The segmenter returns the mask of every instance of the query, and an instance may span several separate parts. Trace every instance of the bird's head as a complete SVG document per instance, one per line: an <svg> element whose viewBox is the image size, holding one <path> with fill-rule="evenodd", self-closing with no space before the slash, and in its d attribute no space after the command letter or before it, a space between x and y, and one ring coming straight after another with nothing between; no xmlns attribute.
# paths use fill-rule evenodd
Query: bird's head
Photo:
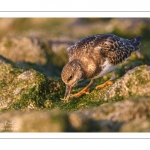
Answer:
<svg viewBox="0 0 150 150"><path fill-rule="evenodd" d="M61 74L61 77L64 83L66 84L66 88L64 100L68 100L69 98L72 87L80 80L82 79L83 74L83 70L81 66L81 65L78 60L74 60L69 62L64 66L64 67Z"/></svg>

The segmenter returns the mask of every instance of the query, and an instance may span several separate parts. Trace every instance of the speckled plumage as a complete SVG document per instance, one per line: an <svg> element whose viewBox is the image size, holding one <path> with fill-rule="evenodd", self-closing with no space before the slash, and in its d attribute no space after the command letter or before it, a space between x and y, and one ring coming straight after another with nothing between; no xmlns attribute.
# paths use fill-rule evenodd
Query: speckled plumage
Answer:
<svg viewBox="0 0 150 150"><path fill-rule="evenodd" d="M93 79L98 78L112 71L116 68L118 64L126 60L130 56L133 51L140 50L141 41L142 37L141 36L131 39L124 39L112 34L98 34L96 35L90 36L83 38L67 49L67 53L68 55L69 61L64 67L61 75L63 80L65 84L71 87L80 80L85 79Z"/></svg>

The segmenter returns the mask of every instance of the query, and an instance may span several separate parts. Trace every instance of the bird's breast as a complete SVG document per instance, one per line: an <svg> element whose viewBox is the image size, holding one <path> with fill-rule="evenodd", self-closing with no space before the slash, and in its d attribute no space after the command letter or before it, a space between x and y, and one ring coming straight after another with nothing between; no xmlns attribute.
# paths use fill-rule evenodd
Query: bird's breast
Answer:
<svg viewBox="0 0 150 150"><path fill-rule="evenodd" d="M82 67L85 72L85 78L89 78L93 77L94 74L97 68L95 61L91 58L89 57L82 57L82 59L80 61L82 65Z"/></svg>

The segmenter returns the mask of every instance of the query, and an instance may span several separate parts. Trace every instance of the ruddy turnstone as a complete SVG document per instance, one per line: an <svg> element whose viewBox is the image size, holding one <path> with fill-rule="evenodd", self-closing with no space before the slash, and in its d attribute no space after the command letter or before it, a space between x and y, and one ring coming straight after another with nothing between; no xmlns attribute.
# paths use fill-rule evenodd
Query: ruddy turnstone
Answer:
<svg viewBox="0 0 150 150"><path fill-rule="evenodd" d="M128 59L132 52L140 50L140 48L142 36L139 36L135 38L129 39L121 38L115 35L111 34L98 34L96 35L90 36L83 38L67 49L68 57L69 57L69 61L64 67L62 71L61 76L63 81L66 85L66 89L64 98L63 99L64 101L68 101L69 97L79 97L84 94L87 94L90 87L93 83L96 78L99 78L105 75L110 72L113 72L113 76L109 80L104 83L95 87L97 88L95 89L102 88L107 85L112 84L112 80L116 79L115 78L115 74L114 71L117 66L122 62ZM85 80L83 79L91 79L90 83L82 90L76 94L70 95L71 90L74 85L81 80Z"/></svg>

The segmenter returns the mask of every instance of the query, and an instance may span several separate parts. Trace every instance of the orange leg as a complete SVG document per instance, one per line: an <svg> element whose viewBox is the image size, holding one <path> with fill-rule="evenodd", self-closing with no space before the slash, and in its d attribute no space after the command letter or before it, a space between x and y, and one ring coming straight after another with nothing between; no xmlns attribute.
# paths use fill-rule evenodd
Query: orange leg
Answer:
<svg viewBox="0 0 150 150"><path fill-rule="evenodd" d="M113 83L113 82L109 80L104 83L97 86L96 85L96 89L103 88L108 85L114 84Z"/></svg>
<svg viewBox="0 0 150 150"><path fill-rule="evenodd" d="M89 94L89 89L90 87L94 82L93 78L88 85L83 89L79 92L72 95L69 97L73 97L77 98L84 94Z"/></svg>

